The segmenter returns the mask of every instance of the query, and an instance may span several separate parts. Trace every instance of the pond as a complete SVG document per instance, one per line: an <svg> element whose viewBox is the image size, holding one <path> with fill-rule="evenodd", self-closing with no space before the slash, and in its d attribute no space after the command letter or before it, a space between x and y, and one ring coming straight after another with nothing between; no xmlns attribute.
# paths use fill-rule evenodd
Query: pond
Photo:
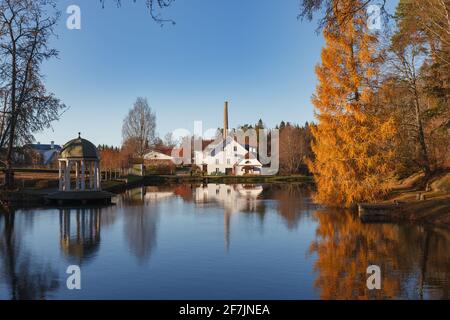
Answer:
<svg viewBox="0 0 450 320"><path fill-rule="evenodd" d="M308 187L296 184L252 185L191 185L151 186L130 190L116 197L113 206L101 208L26 209L0 214L0 299L450 299L450 230L441 227L391 224L364 224L351 212L325 209L313 203ZM381 290L367 289L367 268L371 265L378 265L381 271ZM69 290L66 283L69 276L66 272L70 265L80 266L81 290Z"/></svg>

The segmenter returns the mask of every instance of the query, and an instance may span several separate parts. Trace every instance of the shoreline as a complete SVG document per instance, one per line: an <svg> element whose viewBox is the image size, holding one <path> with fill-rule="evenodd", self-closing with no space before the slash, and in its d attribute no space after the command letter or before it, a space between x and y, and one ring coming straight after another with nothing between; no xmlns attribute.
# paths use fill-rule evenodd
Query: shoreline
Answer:
<svg viewBox="0 0 450 320"><path fill-rule="evenodd" d="M450 225L450 171L435 172L437 173L427 178L423 173L417 173L400 180L394 182L390 192L385 200L371 203L362 203L358 204L358 212L360 217L363 221L374 222L410 222L423 224Z"/></svg>
<svg viewBox="0 0 450 320"><path fill-rule="evenodd" d="M358 203L358 213L361 220L366 223L395 223L406 222L422 224L445 225L450 226L450 193L432 192L425 193L418 190L393 190L388 200L370 203ZM228 184L274 184L295 183L314 184L313 178L309 176L298 175L292 176L196 176L151 175L147 176L130 176L120 179L102 182L102 190L113 193L119 194L127 190L144 186L165 186L189 183L205 184L209 183ZM55 185L51 188L43 189L25 189L18 191L4 192L0 193L0 200L3 208L24 208L43 207L48 206L44 198L50 193L56 191L56 181L50 181L49 185ZM423 193L427 196L420 200L417 195Z"/></svg>
<svg viewBox="0 0 450 320"><path fill-rule="evenodd" d="M102 184L102 191L118 194L130 189L146 186L165 186L179 184L191 183L204 184L208 183L229 184L270 184L295 183L314 184L312 176L299 175L291 176L188 176L160 175L149 175L147 176L130 176L120 179L105 181ZM47 206L45 197L49 194L56 191L58 182L55 180L51 180L46 183L47 188L28 188L16 191L8 191L0 192L0 206L4 208L30 208Z"/></svg>
<svg viewBox="0 0 450 320"><path fill-rule="evenodd" d="M372 223L410 222L413 223L424 224L443 225L450 226L450 195L447 194L435 197L436 198L425 200L414 200L390 202L362 203L358 204L358 215L363 222Z"/></svg>

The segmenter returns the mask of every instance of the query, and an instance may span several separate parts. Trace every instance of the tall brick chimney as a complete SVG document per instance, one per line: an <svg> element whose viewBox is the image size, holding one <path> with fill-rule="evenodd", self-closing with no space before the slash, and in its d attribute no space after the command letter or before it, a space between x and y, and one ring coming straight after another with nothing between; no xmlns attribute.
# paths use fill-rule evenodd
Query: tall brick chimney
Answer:
<svg viewBox="0 0 450 320"><path fill-rule="evenodd" d="M228 101L225 101L224 108L224 126L223 135L224 139L226 139L228 134Z"/></svg>

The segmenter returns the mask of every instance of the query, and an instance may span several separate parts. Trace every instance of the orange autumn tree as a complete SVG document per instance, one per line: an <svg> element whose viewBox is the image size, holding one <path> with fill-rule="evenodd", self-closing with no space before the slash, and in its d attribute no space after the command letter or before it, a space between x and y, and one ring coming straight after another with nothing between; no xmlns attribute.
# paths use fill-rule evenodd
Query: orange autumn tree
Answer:
<svg viewBox="0 0 450 320"><path fill-rule="evenodd" d="M381 60L378 50L376 35L370 33L366 25L367 17L363 10L355 12L349 20L348 15L352 8L361 8L361 0L339 0L333 7L334 18L329 21L323 32L326 44L322 51L321 62L315 69L319 82L312 100L316 110L317 126L312 128L314 139L312 147L316 160L308 165L314 175L317 187L316 200L327 205L347 206L362 201L371 201L384 194L387 189L385 180L390 171L390 164L393 157L391 142L395 131L392 119L383 116L382 108L377 105L376 90Z"/></svg>

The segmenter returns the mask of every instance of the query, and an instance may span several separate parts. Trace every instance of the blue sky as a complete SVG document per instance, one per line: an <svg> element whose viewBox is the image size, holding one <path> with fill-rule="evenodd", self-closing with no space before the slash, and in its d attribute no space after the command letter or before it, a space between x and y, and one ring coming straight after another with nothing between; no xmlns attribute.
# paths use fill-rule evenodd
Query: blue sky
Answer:
<svg viewBox="0 0 450 320"><path fill-rule="evenodd" d="M313 109L310 101L316 82L314 67L319 61L323 38L315 32L316 23L297 20L300 0L179 0L161 14L176 21L176 26L168 24L161 28L148 14L143 1L124 1L123 7L117 8L111 1L103 10L98 0L61 0L59 5L63 14L57 30L58 37L52 45L60 51L59 59L46 62L43 68L48 88L70 107L59 122L54 123L52 128L36 135L36 140L46 144L52 140L61 145L81 131L83 136L96 144L120 145L122 122L137 96L147 97L157 117L157 131L162 138L167 132L183 127L193 132L194 120L202 120L205 128L221 127L224 100L230 101L230 127L246 123L255 123L260 117L268 126L273 127L282 120L300 123L313 120ZM81 6L82 30L68 30L66 26L66 7L73 4Z"/></svg>

